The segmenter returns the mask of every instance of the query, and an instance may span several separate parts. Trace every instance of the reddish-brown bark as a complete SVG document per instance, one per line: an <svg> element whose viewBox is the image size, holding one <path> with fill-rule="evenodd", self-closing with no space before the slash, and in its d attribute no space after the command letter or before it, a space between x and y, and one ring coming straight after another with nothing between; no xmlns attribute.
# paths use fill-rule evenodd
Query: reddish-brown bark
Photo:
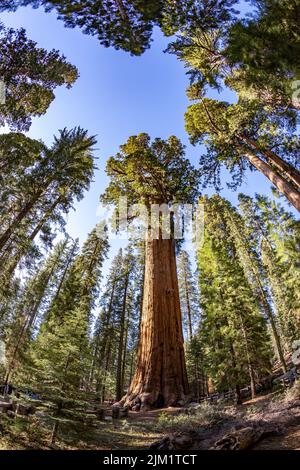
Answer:
<svg viewBox="0 0 300 470"><path fill-rule="evenodd" d="M185 362L178 283L176 266L175 243L173 239L165 240L161 239L146 240L145 276L140 340L136 371L127 394L121 401L121 405L145 409L150 407L173 406L183 404L188 394L188 383Z"/></svg>
<svg viewBox="0 0 300 470"><path fill-rule="evenodd" d="M268 178L280 192L284 194L294 207L300 212L300 193L292 186L282 177L275 172L271 167L256 155L249 151L245 153L245 156L253 166Z"/></svg>

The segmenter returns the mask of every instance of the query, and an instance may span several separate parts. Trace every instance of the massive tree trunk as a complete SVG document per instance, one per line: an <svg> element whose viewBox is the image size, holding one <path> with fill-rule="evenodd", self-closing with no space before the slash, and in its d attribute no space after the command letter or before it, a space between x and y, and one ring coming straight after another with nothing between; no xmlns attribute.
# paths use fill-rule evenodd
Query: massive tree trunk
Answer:
<svg viewBox="0 0 300 470"><path fill-rule="evenodd" d="M175 243L172 239L166 240L160 239L147 239L146 244L145 277L140 340L136 371L127 395L121 400L120 405L122 405L144 409L156 407L182 405L188 394L188 384L184 354L180 304L176 266Z"/></svg>

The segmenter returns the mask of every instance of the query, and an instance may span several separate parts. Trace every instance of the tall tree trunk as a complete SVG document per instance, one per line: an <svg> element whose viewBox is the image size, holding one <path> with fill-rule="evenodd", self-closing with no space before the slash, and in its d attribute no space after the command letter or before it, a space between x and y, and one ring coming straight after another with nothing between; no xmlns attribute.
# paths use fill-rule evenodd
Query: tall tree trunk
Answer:
<svg viewBox="0 0 300 470"><path fill-rule="evenodd" d="M250 145L254 149L260 153L271 163L288 177L296 186L296 187L300 189L300 173L297 169L287 162L274 152L268 149L264 149L260 147L256 141L247 137L244 137L244 141Z"/></svg>
<svg viewBox="0 0 300 470"><path fill-rule="evenodd" d="M278 332L274 317L273 311L269 301L263 284L255 266L252 258L239 231L234 219L231 214L229 210L227 210L227 213L231 222L231 228L233 229L236 236L239 241L241 246L248 261L248 267L252 274L254 280L258 289L258 297L264 312L270 323L277 351L278 358L282 365L284 372L287 372L287 366L285 360L282 346L280 336ZM250 287L252 284L250 281ZM254 291L255 295L256 293L255 289ZM260 229L263 233L261 227Z"/></svg>
<svg viewBox="0 0 300 470"><path fill-rule="evenodd" d="M54 296L51 302L53 304L57 300L59 296L65 280L69 270L69 268L72 262L77 248L76 244L74 244L71 251L69 255L66 263L60 280Z"/></svg>
<svg viewBox="0 0 300 470"><path fill-rule="evenodd" d="M9 226L5 231L0 237L0 251L1 251L7 242L9 240L15 229L31 211L32 209L35 205L39 198L43 193L42 189L29 201L24 206L14 219Z"/></svg>
<svg viewBox="0 0 300 470"><path fill-rule="evenodd" d="M122 375L121 380L122 384L122 388L124 388L125 382L125 374L127 355L128 338L129 322L129 313L128 316L126 323L125 332L124 345L123 349L122 368Z"/></svg>
<svg viewBox="0 0 300 470"><path fill-rule="evenodd" d="M110 356L111 342L111 325L114 295L115 295L115 290L117 282L117 277L115 273L112 283L112 287L108 309L106 313L105 322L103 326L103 331L104 335L103 339L99 353L100 362L99 366L103 367L104 373L103 378L97 382L97 391L101 391L101 399L103 403L105 396L105 388L106 374L108 369L108 365Z"/></svg>
<svg viewBox="0 0 300 470"><path fill-rule="evenodd" d="M107 346L105 361L104 372L102 381L101 386L101 399L102 403L105 401L106 385L107 374L109 369L110 362L111 356L111 337L110 335L109 340Z"/></svg>
<svg viewBox="0 0 300 470"><path fill-rule="evenodd" d="M147 239L146 246L145 278L144 289L141 331L136 372L126 396L121 400L120 404L131 406L136 404L143 409L147 409L151 407L172 406L183 404L189 392L184 353L179 293L176 266L175 243L172 239L164 240L160 237L159 239Z"/></svg>
<svg viewBox="0 0 300 470"><path fill-rule="evenodd" d="M192 323L191 307L190 303L190 299L187 281L187 275L185 270L184 274L185 292L186 302L188 321L189 340L189 342L191 342L193 338Z"/></svg>
<svg viewBox="0 0 300 470"><path fill-rule="evenodd" d="M123 392L122 375L122 368L123 350L124 344L125 326L127 298L127 293L129 278L129 273L127 272L126 274L124 288L121 316L120 319L120 332L118 350L117 368L116 387L116 400L119 401L122 397Z"/></svg>
<svg viewBox="0 0 300 470"><path fill-rule="evenodd" d="M58 205L64 198L60 195L54 202L51 207L47 210L35 227L28 237L26 242L33 242L35 238L41 230ZM20 261L25 254L28 250L28 243L24 248L24 246L20 249L18 251L15 255L11 263L8 267L6 271L8 276L12 277Z"/></svg>
<svg viewBox="0 0 300 470"><path fill-rule="evenodd" d="M253 400L256 396L256 387L254 374L254 370L252 362L251 355L249 349L249 344L247 331L245 326L243 317L241 313L240 312L240 316L241 326L245 342L245 349L247 358L247 362L249 374L250 382L251 393L251 397Z"/></svg>
<svg viewBox="0 0 300 470"><path fill-rule="evenodd" d="M280 176L266 163L253 153L248 151L244 153L245 156L253 166L268 178L281 193L283 193L293 206L300 212L300 193L290 184L286 181Z"/></svg>

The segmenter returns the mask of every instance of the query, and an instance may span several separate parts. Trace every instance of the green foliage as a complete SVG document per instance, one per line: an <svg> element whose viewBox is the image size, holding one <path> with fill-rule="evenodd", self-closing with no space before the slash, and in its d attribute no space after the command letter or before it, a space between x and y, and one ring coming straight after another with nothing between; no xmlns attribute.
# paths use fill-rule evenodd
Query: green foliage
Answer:
<svg viewBox="0 0 300 470"><path fill-rule="evenodd" d="M244 21L238 21L230 30L227 47L225 53L231 66L238 68L237 79L238 88L248 88L253 99L263 99L269 104L283 109L287 106L294 106L292 99L294 81L300 78L300 64L299 59L300 49L299 10L300 4L299 0L292 1L286 0L259 0L252 3L257 5L257 14Z"/></svg>
<svg viewBox="0 0 300 470"><path fill-rule="evenodd" d="M235 188L242 183L246 169L253 169L247 158L248 153L254 153L261 158L268 160L267 150L271 149L288 164L294 165L294 169L299 169L299 146L296 137L291 134L294 128L293 123L277 116L270 116L262 106L254 102L239 101L236 105L201 97L199 103L190 105L186 114L186 129L189 134L192 143L205 143L208 151L199 158L202 171L203 185L213 183L218 190L221 186L220 171L223 165L232 173L232 182L230 186Z"/></svg>
<svg viewBox="0 0 300 470"><path fill-rule="evenodd" d="M65 223L62 215L68 213L75 201L81 199L88 188L94 172L93 148L95 143L95 138L88 136L87 132L80 128L76 128L71 130L63 129L55 139L51 148L47 148L42 142L34 140L17 133L12 133L1 136L0 164L2 168L0 196L0 219L1 223L0 242L1 257L7 261L2 266L2 271L6 272L9 282L20 260L32 251L33 258L38 256L34 242L35 238L39 235L46 246L51 246L55 225L62 228Z"/></svg>
<svg viewBox="0 0 300 470"><path fill-rule="evenodd" d="M259 252L266 275L268 285L272 295L272 301L274 305L278 316L278 320L285 344L286 350L290 349L292 341L298 339L299 335L299 317L300 313L299 294L299 223L292 214L286 211L279 203L270 200L266 197L257 195L254 200L247 196L239 194L240 207L245 219L249 231L259 250Z"/></svg>
<svg viewBox="0 0 300 470"><path fill-rule="evenodd" d="M183 317L183 324L185 328L186 337L191 341L193 336L193 331L196 325L199 321L199 294L197 290L197 286L196 277L192 271L191 262L188 253L184 250L182 250L179 255L177 265L179 290L180 294L181 310Z"/></svg>
<svg viewBox="0 0 300 470"><path fill-rule="evenodd" d="M93 351L93 366L90 380L102 400L115 397L116 393L123 395L125 389L129 386L133 373L139 329L139 325L143 284L143 273L144 263L139 258L139 249L130 244L125 251L121 250L113 260L100 301L100 311L97 319L92 343Z"/></svg>
<svg viewBox="0 0 300 470"><path fill-rule="evenodd" d="M78 76L77 69L66 61L65 57L55 50L48 52L45 49L39 48L35 42L27 38L26 33L24 29L17 30L7 29L0 22L0 77L5 82L6 88L6 98L5 103L0 105L0 126L8 125L13 130L28 131L31 124L32 117L44 115L54 98L54 90L57 86L66 85L69 89L76 80Z"/></svg>
<svg viewBox="0 0 300 470"><path fill-rule="evenodd" d="M45 313L43 322L36 339L32 342L27 365L23 372L21 370L19 380L24 382L28 381L41 396L56 404L59 414L62 409L83 406L87 389L88 372L91 355L89 338L92 312L94 307L95 298L98 292L102 266L108 250L108 243L105 231L101 230L102 236L97 235L102 227L93 230L88 237L80 253L70 265L49 308Z"/></svg>
<svg viewBox="0 0 300 470"><path fill-rule="evenodd" d="M140 55L150 47L152 34L154 26L159 26L168 37L190 25L209 25L215 28L224 21L228 21L234 12L233 7L237 0L182 0L178 1L168 0L80 0L73 1L67 0L60 1L56 0L5 0L1 3L0 11L14 11L20 6L30 5L34 7L44 6L46 11L56 10L59 19L62 19L67 27L74 27L79 26L86 33L97 37L100 43L106 47L111 46L129 52L134 55Z"/></svg>
<svg viewBox="0 0 300 470"><path fill-rule="evenodd" d="M9 377L24 358L24 354L33 339L46 311L49 306L62 279L65 267L71 260L74 256L76 248L76 244L70 244L68 240L63 240L57 244L47 259L43 262L32 276L28 278L20 290L15 303L11 302L1 319L1 327L2 331L5 335L7 367L7 373Z"/></svg>
<svg viewBox="0 0 300 470"><path fill-rule="evenodd" d="M152 203L184 203L193 202L197 195L198 171L194 169L190 163L184 156L184 147L177 137L172 136L166 141L158 138L151 142L148 134L142 134L130 137L126 143L120 147L120 152L115 156L110 158L107 163L107 173L111 181L102 198L103 203L117 203L120 196L127 196L129 204L143 203L148 206Z"/></svg>
<svg viewBox="0 0 300 470"><path fill-rule="evenodd" d="M60 1L55 0L51 1L45 0L16 0L11 2L7 2L0 8L3 10L11 10L15 9L19 6L31 5L36 8L43 5L46 11L56 10L58 18L63 20L66 26L73 28L78 25L87 34L93 35L97 37L101 44L107 47L112 45L117 49L122 49L136 55L142 54L150 45L153 26L160 16L163 3L159 0L146 0L148 1L136 0L131 1L123 0L82 0L72 1L68 0Z"/></svg>
<svg viewBox="0 0 300 470"><path fill-rule="evenodd" d="M259 307L245 274L235 247L230 237L230 230L222 206L222 201L218 196L208 200L204 200L206 212L206 232L204 246L199 250L198 259L202 314L201 326L199 334L202 342L204 357L204 362L208 375L213 381L218 390L224 390L249 383L249 375L250 369L256 376L257 381L270 369L270 343L265 322L259 311Z"/></svg>

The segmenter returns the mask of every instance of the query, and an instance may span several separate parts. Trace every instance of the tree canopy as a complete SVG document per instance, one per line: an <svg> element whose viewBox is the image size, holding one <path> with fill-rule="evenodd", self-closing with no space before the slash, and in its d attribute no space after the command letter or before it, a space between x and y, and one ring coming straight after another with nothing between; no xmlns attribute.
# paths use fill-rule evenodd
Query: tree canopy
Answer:
<svg viewBox="0 0 300 470"><path fill-rule="evenodd" d="M54 98L54 89L58 86L66 85L69 89L78 77L78 71L74 66L67 62L66 58L57 50L48 51L37 46L37 43L28 38L24 29L16 30L6 28L0 22L0 77L4 81L6 89L5 103L0 104L0 126L8 125L13 130L28 131L33 117L44 115Z"/></svg>

